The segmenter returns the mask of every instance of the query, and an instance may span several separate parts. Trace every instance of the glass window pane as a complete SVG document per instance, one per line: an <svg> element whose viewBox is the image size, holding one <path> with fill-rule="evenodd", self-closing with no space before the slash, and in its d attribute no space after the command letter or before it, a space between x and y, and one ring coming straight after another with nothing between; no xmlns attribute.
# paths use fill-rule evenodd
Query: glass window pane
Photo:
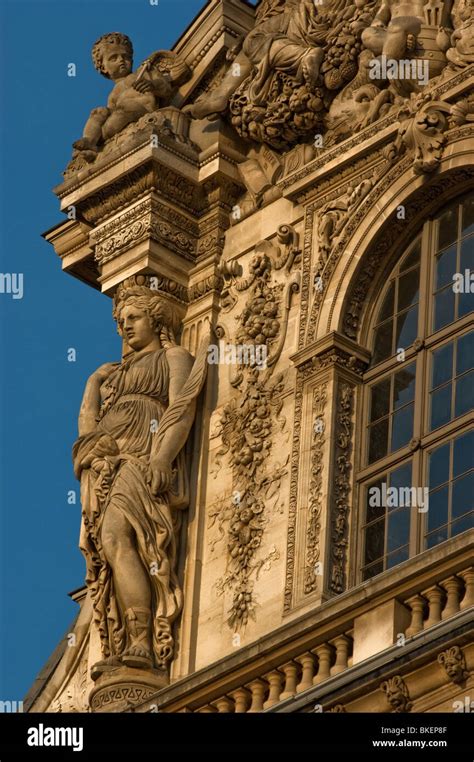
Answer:
<svg viewBox="0 0 474 762"><path fill-rule="evenodd" d="M456 389L455 394L455 417L465 414L474 408L474 372L471 372L461 377L457 380L455 385Z"/></svg>
<svg viewBox="0 0 474 762"><path fill-rule="evenodd" d="M389 377L371 388L371 406L370 421L372 422L385 416L389 413L390 405L390 388L391 382Z"/></svg>
<svg viewBox="0 0 474 762"><path fill-rule="evenodd" d="M435 332L442 327L454 321L455 294L451 286L435 296L435 305L434 328Z"/></svg>
<svg viewBox="0 0 474 762"><path fill-rule="evenodd" d="M420 274L419 267L401 276L399 280L398 293L398 302L397 311L401 311L409 307L418 302L419 288L419 276Z"/></svg>
<svg viewBox="0 0 474 762"><path fill-rule="evenodd" d="M445 487L430 493L429 498L428 513L428 530L431 531L436 528L448 523L449 488L448 484Z"/></svg>
<svg viewBox="0 0 474 762"><path fill-rule="evenodd" d="M372 362L374 364L381 362L391 356L392 352L393 321L391 320L375 329L374 352Z"/></svg>
<svg viewBox="0 0 474 762"><path fill-rule="evenodd" d="M389 512L387 519L388 524L387 541L387 554L403 546L408 543L410 523L410 514L412 509L409 507L404 507Z"/></svg>
<svg viewBox="0 0 474 762"><path fill-rule="evenodd" d="M377 323L381 323L393 315L394 311L394 301L395 285L393 281L392 282L385 297L377 319Z"/></svg>
<svg viewBox="0 0 474 762"><path fill-rule="evenodd" d="M467 291L458 295L458 319L474 311L474 294Z"/></svg>
<svg viewBox="0 0 474 762"><path fill-rule="evenodd" d="M402 263L400 267L400 272L405 271L416 264L420 262L421 245L419 241L417 244L408 256L406 256Z"/></svg>
<svg viewBox="0 0 474 762"><path fill-rule="evenodd" d="M366 523L369 523L385 515L385 506L381 505L381 501L380 496L381 494L382 480L378 480L367 487L367 492Z"/></svg>
<svg viewBox="0 0 474 762"><path fill-rule="evenodd" d="M435 289L437 291L445 286L453 283L453 276L457 271L457 259L456 255L457 251L457 245L455 244L436 256L436 266Z"/></svg>
<svg viewBox="0 0 474 762"><path fill-rule="evenodd" d="M472 513L453 523L451 529L451 536L453 537L462 532L470 530L474 527L474 513Z"/></svg>
<svg viewBox="0 0 474 762"><path fill-rule="evenodd" d="M462 241L461 246L461 251L460 272L464 275L466 269L472 272L474 269L474 236L472 236Z"/></svg>
<svg viewBox="0 0 474 762"><path fill-rule="evenodd" d="M469 233L474 232L474 194L470 194L463 202L462 230L462 234L465 235Z"/></svg>
<svg viewBox="0 0 474 762"><path fill-rule="evenodd" d="M431 390L451 380L453 372L453 343L450 343L437 350L433 354L432 379Z"/></svg>
<svg viewBox="0 0 474 762"><path fill-rule="evenodd" d="M427 549L435 546L447 540L447 527L439 530L427 536L426 541L426 545Z"/></svg>
<svg viewBox="0 0 474 762"><path fill-rule="evenodd" d="M397 317L396 340L395 348L406 348L410 346L417 337L418 319L418 305Z"/></svg>
<svg viewBox="0 0 474 762"><path fill-rule="evenodd" d="M473 368L474 364L474 331L472 331L458 339L457 345L456 375L459 375Z"/></svg>
<svg viewBox="0 0 474 762"><path fill-rule="evenodd" d="M451 407L452 385L448 383L448 385L439 389L431 394L431 421L430 426L431 430L435 429L445 424L451 420Z"/></svg>
<svg viewBox="0 0 474 762"><path fill-rule="evenodd" d="M412 465L411 461L407 463L391 472L389 476L389 481L390 487L400 488L401 487L411 487L412 481Z"/></svg>
<svg viewBox="0 0 474 762"><path fill-rule="evenodd" d="M474 430L473 430L457 438L454 443L453 474L454 478L464 473L470 469L474 468Z"/></svg>
<svg viewBox="0 0 474 762"><path fill-rule="evenodd" d="M364 581L370 579L379 574L383 572L383 560L364 570L363 577Z"/></svg>
<svg viewBox="0 0 474 762"><path fill-rule="evenodd" d="M408 547L407 545L406 547L398 550L387 557L386 564L386 569L392 568L397 565L408 559L409 556Z"/></svg>
<svg viewBox="0 0 474 762"><path fill-rule="evenodd" d="M449 479L449 466L450 446L449 444L445 444L432 452L429 458L429 487L432 489L448 481Z"/></svg>
<svg viewBox="0 0 474 762"><path fill-rule="evenodd" d="M454 202L442 215L439 219L438 228L438 250L439 250L450 244L458 238L458 214L459 206L458 202Z"/></svg>
<svg viewBox="0 0 474 762"><path fill-rule="evenodd" d="M413 401L415 389L416 367L414 363L395 373L394 386L394 401L393 408L397 409L406 404Z"/></svg>
<svg viewBox="0 0 474 762"><path fill-rule="evenodd" d="M392 433L391 450L394 451L408 444L413 435L413 403L412 403L393 414Z"/></svg>
<svg viewBox="0 0 474 762"><path fill-rule="evenodd" d="M470 511L474 508L474 471L470 472L453 483L452 498L452 517L453 519L461 516Z"/></svg>
<svg viewBox="0 0 474 762"><path fill-rule="evenodd" d="M369 464L386 455L388 448L388 417L370 427L369 432Z"/></svg>
<svg viewBox="0 0 474 762"><path fill-rule="evenodd" d="M384 553L384 533L385 521L381 520L369 526L368 526L365 533L366 537L365 546L365 563L366 565L381 558Z"/></svg>

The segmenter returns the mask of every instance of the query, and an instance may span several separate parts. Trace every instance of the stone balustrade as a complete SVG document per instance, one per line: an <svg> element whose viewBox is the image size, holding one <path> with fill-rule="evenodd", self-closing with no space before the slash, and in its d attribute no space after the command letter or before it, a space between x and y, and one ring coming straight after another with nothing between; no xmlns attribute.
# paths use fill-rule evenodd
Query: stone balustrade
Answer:
<svg viewBox="0 0 474 762"><path fill-rule="evenodd" d="M353 640L348 634L342 633L329 641L317 644L309 650L262 676L195 711L202 713L216 712L225 713L250 713L261 712L316 685L342 672L351 666Z"/></svg>
<svg viewBox="0 0 474 762"><path fill-rule="evenodd" d="M474 585L473 546L463 541L461 549L453 547L452 552L442 556L435 550L427 557L413 559L402 574L396 568L378 579L367 582L325 602L317 611L307 613L304 618L288 623L287 639L269 662L265 657L267 646L264 640L248 647L248 656L243 648L228 666L223 660L221 667L220 687L204 690L193 674L183 678L144 704L143 709L151 703L164 712L229 713L255 713L269 710L286 700L297 699L305 692L321 686L324 693L331 689L330 680L337 684L337 677L351 668L358 669L366 661L400 644L400 634L407 640L456 616L460 617L474 605ZM202 671L214 680L216 667L212 665Z"/></svg>
<svg viewBox="0 0 474 762"><path fill-rule="evenodd" d="M353 640L350 622L345 631L328 641L316 644L310 649L241 687L196 710L200 713L216 712L225 713L250 713L261 712L281 702L315 686L344 671L352 666ZM402 601L411 614L411 622L405 633L407 637L411 637L474 605L474 567L470 567L444 578L406 599Z"/></svg>
<svg viewBox="0 0 474 762"><path fill-rule="evenodd" d="M411 613L411 623L405 633L407 637L412 637L474 605L474 567L470 567L445 578L405 600L404 603Z"/></svg>

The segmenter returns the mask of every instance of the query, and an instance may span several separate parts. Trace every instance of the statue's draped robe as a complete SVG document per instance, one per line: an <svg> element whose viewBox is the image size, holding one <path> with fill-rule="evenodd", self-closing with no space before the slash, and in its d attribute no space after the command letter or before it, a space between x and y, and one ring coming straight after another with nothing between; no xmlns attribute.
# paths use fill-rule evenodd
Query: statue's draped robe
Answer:
<svg viewBox="0 0 474 762"><path fill-rule="evenodd" d="M325 43L328 26L318 22L317 13L312 3L302 3L298 8L284 13L278 12L261 21L247 36L243 45L243 50L256 68L249 90L249 100L255 105L264 105L268 98L273 82L272 74L277 70L285 72L303 82L302 67L303 60L309 49Z"/></svg>
<svg viewBox="0 0 474 762"><path fill-rule="evenodd" d="M182 607L182 594L175 571L176 551L176 509L186 507L188 500L188 482L183 450L174 461L174 480L169 492L154 497L147 482L148 466L157 427L168 405L169 370L165 349L146 353L139 353L124 361L101 388L103 402L96 431L77 440L73 452L76 475L81 478L82 521L80 547L86 559L86 581L92 595L95 619L98 626L104 655L120 655L127 647L125 626L118 603L111 569L104 555L101 539L101 528L108 506L114 504L135 530L139 555L149 576L152 593L153 645L157 666L164 665L172 655L173 643L171 628ZM89 467L82 465L85 458L93 461Z"/></svg>

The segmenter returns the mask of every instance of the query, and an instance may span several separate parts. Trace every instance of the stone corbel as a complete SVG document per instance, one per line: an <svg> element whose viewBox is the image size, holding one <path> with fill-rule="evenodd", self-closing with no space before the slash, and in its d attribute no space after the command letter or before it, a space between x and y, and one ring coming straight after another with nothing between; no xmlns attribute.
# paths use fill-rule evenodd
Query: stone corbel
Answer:
<svg viewBox="0 0 474 762"><path fill-rule="evenodd" d="M469 673L466 667L466 660L462 649L457 645L455 645L438 654L438 663L443 666L450 681L456 684L462 684L469 677Z"/></svg>
<svg viewBox="0 0 474 762"><path fill-rule="evenodd" d="M388 702L394 713L410 712L412 705L406 683L400 675L397 675L381 683L380 688L385 694Z"/></svg>

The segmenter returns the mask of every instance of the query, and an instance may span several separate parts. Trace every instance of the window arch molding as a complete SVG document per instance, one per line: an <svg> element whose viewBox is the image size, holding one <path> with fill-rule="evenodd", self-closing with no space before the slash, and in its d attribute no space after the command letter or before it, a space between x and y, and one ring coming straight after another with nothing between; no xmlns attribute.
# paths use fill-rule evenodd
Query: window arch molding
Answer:
<svg viewBox="0 0 474 762"><path fill-rule="evenodd" d="M443 158L435 176L417 175L413 172L412 160L410 156L405 157L382 178L348 218L323 274L324 290L319 296L311 295L306 320L304 317L304 342L301 348L335 331L357 340L359 336L359 329L365 318L368 291L373 285L373 276L361 288L361 281L379 245L383 248L380 257L381 263L386 264L390 247L386 246L388 236L394 246L417 227L417 222L435 211L441 197L446 198L462 191L474 183L474 157L468 136L449 144L450 153ZM402 204L406 210L406 220L396 220L397 209ZM308 275L308 281L311 285L317 262L313 261L311 271ZM356 329L351 329L351 313L356 310ZM375 266L375 275L379 276L379 267Z"/></svg>

